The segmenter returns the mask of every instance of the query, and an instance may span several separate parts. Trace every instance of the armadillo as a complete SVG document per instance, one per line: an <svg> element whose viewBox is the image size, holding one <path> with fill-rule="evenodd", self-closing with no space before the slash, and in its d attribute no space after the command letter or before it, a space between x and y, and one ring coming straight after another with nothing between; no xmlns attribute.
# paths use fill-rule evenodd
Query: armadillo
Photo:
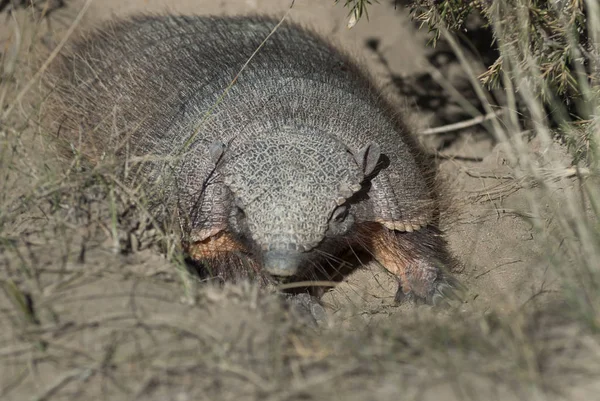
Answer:
<svg viewBox="0 0 600 401"><path fill-rule="evenodd" d="M60 115L60 137L94 164L111 152L132 165L138 160L137 181L144 179L151 205L174 213L179 222L183 247L192 259L210 266L212 274L226 278L238 275L298 278L334 262L339 255L361 251L398 278L397 299L410 298L435 303L450 285L449 267L455 263L438 224L439 201L432 169L397 110L359 63L317 34L298 25L263 16L224 17L159 15L137 16L108 23L78 39L51 69L52 103Z"/></svg>

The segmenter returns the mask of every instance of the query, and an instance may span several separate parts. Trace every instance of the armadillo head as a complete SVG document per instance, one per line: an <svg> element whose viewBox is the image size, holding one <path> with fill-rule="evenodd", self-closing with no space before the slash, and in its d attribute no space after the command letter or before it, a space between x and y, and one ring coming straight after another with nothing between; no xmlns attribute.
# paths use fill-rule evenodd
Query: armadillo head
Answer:
<svg viewBox="0 0 600 401"><path fill-rule="evenodd" d="M353 212L347 200L360 189L365 176L373 170L379 158L379 147L371 143L354 154L337 139L320 132L301 132L297 129L284 128L276 135L268 135L228 146L222 153L213 151L221 160L218 169L233 197L228 226L238 237L248 239L258 251L263 266L270 274L278 276L292 276L314 257L321 243L332 237L341 237L350 230L354 222Z"/></svg>

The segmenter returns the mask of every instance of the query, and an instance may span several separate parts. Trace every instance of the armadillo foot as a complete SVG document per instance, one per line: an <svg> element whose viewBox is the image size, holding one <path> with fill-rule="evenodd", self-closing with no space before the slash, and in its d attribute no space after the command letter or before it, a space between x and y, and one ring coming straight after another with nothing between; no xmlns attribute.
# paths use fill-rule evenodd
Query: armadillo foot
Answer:
<svg viewBox="0 0 600 401"><path fill-rule="evenodd" d="M375 259L381 263L386 269L396 276L399 282L399 288L395 297L396 302L407 302L424 303L432 305L439 305L448 303L453 300L460 300L462 288L457 280L448 275L447 271L451 269L455 263L446 248L446 244L439 231L431 227L423 227L419 231L409 232L402 232L383 230L372 237L372 251Z"/></svg>
<svg viewBox="0 0 600 401"><path fill-rule="evenodd" d="M441 273L441 271L437 273L441 275L441 277L436 279L430 285L426 286L427 290L425 295L416 295L414 291L408 286L404 284L399 279L399 287L395 297L395 302L400 303L408 302L417 304L420 303L424 303L435 306L448 305L455 301L462 301L462 293L463 289L459 282Z"/></svg>
<svg viewBox="0 0 600 401"><path fill-rule="evenodd" d="M286 300L294 309L297 312L308 321L308 323L316 327L323 327L328 321L327 313L324 307L322 306L317 298L307 293L291 294L284 293L283 295Z"/></svg>

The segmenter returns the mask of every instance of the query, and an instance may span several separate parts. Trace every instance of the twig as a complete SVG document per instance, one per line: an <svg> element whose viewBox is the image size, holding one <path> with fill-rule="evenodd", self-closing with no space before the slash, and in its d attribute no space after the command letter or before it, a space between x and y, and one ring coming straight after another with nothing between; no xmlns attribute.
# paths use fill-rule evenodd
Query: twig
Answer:
<svg viewBox="0 0 600 401"><path fill-rule="evenodd" d="M512 174L500 175L492 173L478 173L471 171L467 169L463 169L464 172L469 176L473 178L486 178L499 179L514 180L515 178Z"/></svg>
<svg viewBox="0 0 600 401"><path fill-rule="evenodd" d="M466 128L477 125L489 120L497 118L505 113L504 109L499 111L490 113L485 115L481 115L472 119L460 122L438 127L427 129L419 133L419 135L434 135L458 130Z"/></svg>
<svg viewBox="0 0 600 401"><path fill-rule="evenodd" d="M307 280L309 281L301 281L278 285L276 288L280 291L297 288L308 287L334 287L338 285L338 282L330 281L313 281Z"/></svg>
<svg viewBox="0 0 600 401"><path fill-rule="evenodd" d="M484 158L482 157L468 156L449 154L445 154L438 151L432 153L432 157L433 156L439 159L446 160L454 160L472 162L482 162Z"/></svg>
<svg viewBox="0 0 600 401"><path fill-rule="evenodd" d="M251 62L258 53L264 47L267 42L276 32L284 22L291 11L295 3L295 0L293 0L289 8L279 21L255 50L246 61L233 79L225 89L221 95L205 114L197 129L192 134L183 145L182 150L187 149L193 142L199 134L201 129L217 106L224 100L228 93Z"/></svg>
<svg viewBox="0 0 600 401"><path fill-rule="evenodd" d="M571 178L575 176L587 177L593 174L593 172L590 168L582 167L567 167L569 168L544 171L541 173L549 178L559 179L562 178Z"/></svg>

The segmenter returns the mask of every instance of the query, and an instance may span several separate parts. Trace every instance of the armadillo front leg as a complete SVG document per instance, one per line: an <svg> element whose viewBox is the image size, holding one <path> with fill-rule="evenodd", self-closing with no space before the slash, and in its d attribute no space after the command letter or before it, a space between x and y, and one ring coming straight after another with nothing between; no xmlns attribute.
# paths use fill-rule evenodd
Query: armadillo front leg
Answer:
<svg viewBox="0 0 600 401"><path fill-rule="evenodd" d="M234 281L251 276L260 278L259 282L266 283L266 278L259 265L250 258L246 256L247 252L246 248L229 233L225 232L220 232L202 240L184 244L184 249L191 259L203 266L210 277L214 278L218 277L227 281Z"/></svg>
<svg viewBox="0 0 600 401"><path fill-rule="evenodd" d="M447 246L441 234L435 229L431 227L424 227L417 231L411 232L401 232L384 229L379 230L371 237L372 253L375 259L399 279L400 284L396 297L396 301L407 300L422 300L430 304L437 304L444 299L455 295L456 284L449 281L451 279L444 273L454 264L453 260L447 250Z"/></svg>

